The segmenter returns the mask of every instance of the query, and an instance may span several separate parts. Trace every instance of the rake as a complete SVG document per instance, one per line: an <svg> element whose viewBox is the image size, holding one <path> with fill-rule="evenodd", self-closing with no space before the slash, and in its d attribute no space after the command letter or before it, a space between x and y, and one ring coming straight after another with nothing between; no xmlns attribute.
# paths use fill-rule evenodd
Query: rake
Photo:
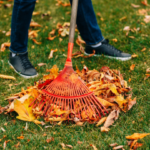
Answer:
<svg viewBox="0 0 150 150"><path fill-rule="evenodd" d="M108 113L104 106L103 106L95 96L93 92L91 92L87 86L85 84L78 76L73 69L72 64L72 60L71 60L74 42L74 38L76 22L78 4L78 0L73 0L71 18L71 22L69 35L68 52L67 58L64 69L62 70L56 79L55 79L47 85L45 89L42 90L42 94L41 95L30 104L30 106L34 104L33 108L34 107L38 106L40 107L39 111L43 110L42 111L45 116L51 116L49 115L57 109L55 108L60 108L60 111L68 111L76 117L80 119L81 120L85 120L89 121L93 120L96 121L100 119L101 115L105 115L105 113ZM38 104L38 101L39 97L42 99Z"/></svg>

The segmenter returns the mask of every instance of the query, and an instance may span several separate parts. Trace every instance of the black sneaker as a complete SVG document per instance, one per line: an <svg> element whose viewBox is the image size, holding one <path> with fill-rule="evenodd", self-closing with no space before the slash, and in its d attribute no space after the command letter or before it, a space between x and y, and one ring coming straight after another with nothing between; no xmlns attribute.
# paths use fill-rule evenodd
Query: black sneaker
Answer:
<svg viewBox="0 0 150 150"><path fill-rule="evenodd" d="M131 55L127 53L125 53L117 49L111 45L110 46L109 41L110 40L106 39L101 42L102 44L99 46L95 48L91 48L93 47L87 45L85 49L85 54L88 55L93 53L93 50L95 50L95 55L93 56L101 56L102 54L107 57L110 58L112 58L124 61L131 59Z"/></svg>
<svg viewBox="0 0 150 150"><path fill-rule="evenodd" d="M30 62L28 58L28 53L22 54L16 54L14 57L13 55L10 51L9 61L7 62L11 65L9 66L12 66L16 73L17 73L21 76L27 79L28 78L32 78L38 76L38 75L35 69Z"/></svg>

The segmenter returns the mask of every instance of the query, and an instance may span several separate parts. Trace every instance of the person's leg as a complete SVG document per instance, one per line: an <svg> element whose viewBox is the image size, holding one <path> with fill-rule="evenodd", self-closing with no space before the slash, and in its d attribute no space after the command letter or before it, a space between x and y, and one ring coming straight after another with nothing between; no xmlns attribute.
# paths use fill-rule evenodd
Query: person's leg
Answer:
<svg viewBox="0 0 150 150"><path fill-rule="evenodd" d="M28 58L27 46L28 40L28 31L32 15L32 13L34 9L36 0L15 0L13 9L11 27L11 43L10 50L9 63L17 73L25 78L27 78L34 77L38 75L35 69L30 62Z"/></svg>
<svg viewBox="0 0 150 150"><path fill-rule="evenodd" d="M28 33L28 31L32 15L32 13L34 9L36 0L15 0L14 3L13 11L12 15L11 30L11 43L10 50L14 53L23 53L27 52Z"/></svg>
<svg viewBox="0 0 150 150"><path fill-rule="evenodd" d="M90 0L79 0L78 12L77 17L77 26L81 35L81 36L86 43L85 54L89 55L89 54L93 53L93 50L95 50L95 56L101 56L101 54L103 54L108 57L118 59L123 61L131 59L131 55L126 53L124 53L109 44L109 40L105 40L103 37L100 29L97 22L95 13L92 5L92 1ZM70 1L72 5L72 0L70 0Z"/></svg>
<svg viewBox="0 0 150 150"><path fill-rule="evenodd" d="M91 0L79 0L78 10L77 17L77 26L79 31L81 35L81 36L88 46L89 45L94 45L100 42L104 39L101 32L100 27L98 25L94 11L93 6ZM72 0L70 0L70 1L72 5Z"/></svg>

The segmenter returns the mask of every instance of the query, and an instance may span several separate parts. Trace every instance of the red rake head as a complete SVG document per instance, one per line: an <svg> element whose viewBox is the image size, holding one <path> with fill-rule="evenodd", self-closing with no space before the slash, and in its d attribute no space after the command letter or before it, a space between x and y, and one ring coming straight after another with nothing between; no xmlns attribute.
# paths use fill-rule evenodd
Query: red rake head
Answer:
<svg viewBox="0 0 150 150"><path fill-rule="evenodd" d="M58 77L54 80L43 90L42 89L42 94L33 102L35 103L34 108L38 106L39 110L39 111L43 111L43 114L48 117L53 116L59 116L64 117L63 113L64 114L68 114L66 121L67 120L71 120L69 119L77 118L81 120L94 121L98 121L101 117L101 115L105 115L106 110L99 101L83 82L79 79L78 75L76 74L71 66L65 66L65 68L61 72ZM40 99L40 101L37 100Z"/></svg>

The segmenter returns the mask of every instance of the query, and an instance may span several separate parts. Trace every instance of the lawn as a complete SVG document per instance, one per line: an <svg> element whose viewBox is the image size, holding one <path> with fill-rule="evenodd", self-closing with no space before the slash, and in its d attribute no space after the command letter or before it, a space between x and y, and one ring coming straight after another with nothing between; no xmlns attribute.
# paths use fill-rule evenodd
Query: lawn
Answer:
<svg viewBox="0 0 150 150"><path fill-rule="evenodd" d="M5 140L12 140L7 143L6 149L16 149L15 145L20 142L19 149L25 150L26 149L61 149L60 143L71 144L75 150L94 149L89 145L91 144L95 145L98 149L111 149L108 144L117 143L124 146L125 149L129 149L125 136L135 133L150 133L150 78L145 80L146 69L150 67L150 46L149 34L150 32L150 23L146 23L143 21L144 17L138 14L138 9L143 9L150 8L149 6L145 6L141 4L141 0L119 0L113 1L107 0L103 1L93 0L93 4L96 15L99 11L101 13L101 17L97 16L98 23L100 26L104 37L110 39L111 44L125 52L138 55L139 56L126 62L123 62L103 57L79 58L73 58L73 66L77 66L81 69L85 65L90 69L99 69L103 66L108 66L112 69L116 69L120 70L124 77L128 81L130 77L132 81L128 84L133 88L133 97L137 97L137 103L131 110L126 113L121 113L119 118L111 128L111 130L107 133L102 133L99 127L96 127L87 123L81 127L70 124L58 126L52 125L49 129L41 128L35 124L28 122L29 130L25 131L26 122L18 120L16 120L16 113L12 113L11 115L0 115L0 128L3 127L7 132L0 131L0 149L3 149L3 144ZM41 78L43 74L46 74L46 69L50 69L55 63L61 70L63 68L66 57L62 55L67 53L68 36L64 38L62 42L59 42L59 36L52 41L47 41L48 33L53 29L55 29L58 22L62 23L70 21L70 16L66 12L71 11L71 7L56 6L57 1L51 0L44 0L36 3L35 12L41 12L41 14L47 13L49 11L51 12L50 16L41 17L41 15L33 16L32 19L42 25L42 28L35 28L40 30L38 34L37 41L42 43L41 45L37 45L29 38L28 47L29 57L31 61L36 68L39 74L37 78L25 80L13 71L8 64L9 48L3 52L0 52L0 74L4 74L13 76L17 79L16 81L0 79L0 105L3 106L7 105L6 97L18 92L23 88L25 89L33 84ZM4 8L3 5L8 3L13 4L13 2L4 1L4 2L0 7L0 45L5 42L9 42L11 38L5 36L5 32L9 31L11 23L11 16L12 8ZM144 145L138 149L150 150L150 137L148 136L140 141ZM131 29L140 28L140 30L136 32L131 31L127 37L125 31L123 31L125 26L130 26ZM58 50L52 59L48 59L48 56L51 50L57 48ZM55 140L47 144L46 139L52 136ZM141 6L139 8L134 8L130 5L133 3ZM135 69L130 72L130 66L135 63ZM75 43L74 51L79 50L79 46ZM25 138L22 140L16 139L23 134ZM41 67L38 66L39 63L46 63L46 65ZM146 48L145 52L140 51L144 48ZM116 39L119 41L115 42L111 39ZM82 140L82 144L76 143ZM42 135L46 132L46 136ZM76 34L75 40L77 37L77 32Z"/></svg>

